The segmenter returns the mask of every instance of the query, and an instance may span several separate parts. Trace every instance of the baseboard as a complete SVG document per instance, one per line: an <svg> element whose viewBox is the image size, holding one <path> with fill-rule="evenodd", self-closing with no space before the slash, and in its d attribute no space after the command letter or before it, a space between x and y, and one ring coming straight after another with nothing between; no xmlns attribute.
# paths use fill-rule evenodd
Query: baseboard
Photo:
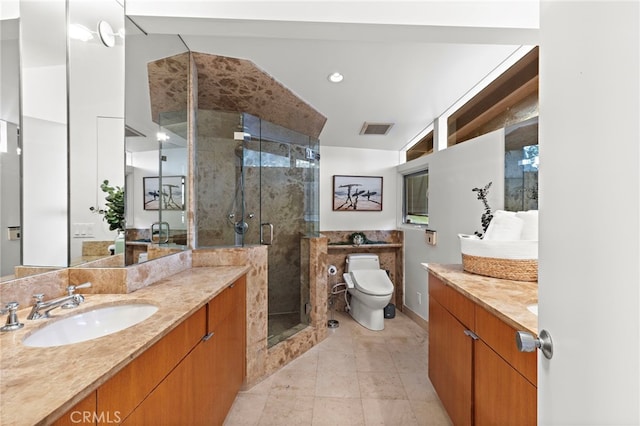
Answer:
<svg viewBox="0 0 640 426"><path fill-rule="evenodd" d="M404 314L411 319L418 325L423 329L428 332L428 321L424 319L416 313L414 312L405 305L403 305L403 309L402 310L403 314Z"/></svg>

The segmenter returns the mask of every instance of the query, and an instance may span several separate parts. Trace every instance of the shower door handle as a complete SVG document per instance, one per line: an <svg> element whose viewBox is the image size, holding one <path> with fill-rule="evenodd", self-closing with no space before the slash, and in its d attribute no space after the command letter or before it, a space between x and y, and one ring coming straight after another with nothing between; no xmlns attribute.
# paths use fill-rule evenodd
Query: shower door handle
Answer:
<svg viewBox="0 0 640 426"><path fill-rule="evenodd" d="M271 245L273 243L274 233L274 227L272 223L261 223L260 230L260 240L261 244L267 245ZM269 237L268 241L265 241L264 231L263 231L265 226L269 226Z"/></svg>

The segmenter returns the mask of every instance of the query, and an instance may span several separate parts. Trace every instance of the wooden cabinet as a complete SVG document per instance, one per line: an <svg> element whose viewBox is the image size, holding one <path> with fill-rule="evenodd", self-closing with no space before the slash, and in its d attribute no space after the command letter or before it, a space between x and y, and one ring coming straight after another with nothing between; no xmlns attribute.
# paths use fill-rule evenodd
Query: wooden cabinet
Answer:
<svg viewBox="0 0 640 426"><path fill-rule="evenodd" d="M215 373L212 385L213 407L213 424L222 424L244 380L245 375L246 321L246 281L244 276L226 289L209 304L208 332L212 334L210 340L213 344L211 357L214 364L225 366Z"/></svg>
<svg viewBox="0 0 640 426"><path fill-rule="evenodd" d="M56 425L78 424L171 425L222 425L227 414L244 380L245 375L246 339L246 283L244 275L225 289L205 306L201 308L143 353L57 421ZM89 412L86 423L79 423L80 416L76 411Z"/></svg>
<svg viewBox="0 0 640 426"><path fill-rule="evenodd" d="M91 425L95 425L97 421L95 414L96 412L96 393L92 392L91 394L77 404L52 424L54 426Z"/></svg>
<svg viewBox="0 0 640 426"><path fill-rule="evenodd" d="M463 333L467 328L437 302L434 298L430 297L429 304L429 361L428 365L429 377L454 425L468 425L472 423L472 368L473 364L472 349L473 341Z"/></svg>
<svg viewBox="0 0 640 426"><path fill-rule="evenodd" d="M515 346L515 330L494 315L445 284L431 273L429 279L429 377L453 423L457 425L487 425L504 424L535 425L537 421L536 384L537 366L536 353L520 353Z"/></svg>

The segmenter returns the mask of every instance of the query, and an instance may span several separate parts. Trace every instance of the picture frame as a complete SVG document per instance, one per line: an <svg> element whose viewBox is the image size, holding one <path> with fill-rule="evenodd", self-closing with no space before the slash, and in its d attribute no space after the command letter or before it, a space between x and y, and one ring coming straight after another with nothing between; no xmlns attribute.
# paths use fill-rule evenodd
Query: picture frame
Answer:
<svg viewBox="0 0 640 426"><path fill-rule="evenodd" d="M333 175L333 211L382 211L383 207L383 177L379 176L363 176L341 175Z"/></svg>
<svg viewBox="0 0 640 426"><path fill-rule="evenodd" d="M143 177L143 202L144 210L158 210L162 209L163 211L172 210L180 211L185 209L185 176L153 176L151 177ZM159 186L162 185L162 190Z"/></svg>

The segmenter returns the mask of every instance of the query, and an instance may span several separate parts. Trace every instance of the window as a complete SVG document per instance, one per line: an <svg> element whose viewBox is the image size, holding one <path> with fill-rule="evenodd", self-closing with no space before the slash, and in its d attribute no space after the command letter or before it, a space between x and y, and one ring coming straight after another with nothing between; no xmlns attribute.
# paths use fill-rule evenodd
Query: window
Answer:
<svg viewBox="0 0 640 426"><path fill-rule="evenodd" d="M410 174L404 176L404 214L403 223L411 224L428 225L428 206L429 180L428 169L422 171Z"/></svg>

